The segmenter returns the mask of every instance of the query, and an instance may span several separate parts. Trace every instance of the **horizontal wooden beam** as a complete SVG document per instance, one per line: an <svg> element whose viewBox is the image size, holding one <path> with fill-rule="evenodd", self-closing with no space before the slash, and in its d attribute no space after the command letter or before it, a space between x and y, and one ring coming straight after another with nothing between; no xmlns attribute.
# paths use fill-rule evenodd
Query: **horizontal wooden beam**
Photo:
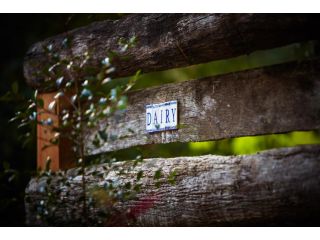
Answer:
<svg viewBox="0 0 320 240"><path fill-rule="evenodd" d="M122 149L139 145L176 142L183 142L216 140L233 137L287 132L297 130L311 130L320 128L320 67L319 60L290 63L218 76L172 84L137 91L129 94L129 104L126 111L117 114L111 119L101 124L100 129L105 129L110 138L101 148L93 149L92 154ZM149 134L146 130L146 111L145 106L149 104L167 102L165 101L178 100L178 130L172 130ZM87 131L88 139L92 139L98 130L91 129ZM90 147L90 141L88 141L88 147Z"/></svg>
<svg viewBox="0 0 320 240"><path fill-rule="evenodd" d="M148 159L136 167L135 172L142 170L145 176L140 180L141 190L136 199L116 205L117 212L116 216L106 219L98 212L105 208L104 201L89 210L90 225L119 225L124 226L129 223L140 226L196 226L287 225L302 225L319 224L320 180L320 146L314 145L270 150L253 155L241 156L217 156L211 155L195 157L187 157ZM79 225L84 221L82 213L81 189L81 178L73 168L66 175L67 182L60 181L58 185L54 178L48 187L46 177L31 180L26 190L26 219L28 225ZM132 174L118 176L115 172L105 170L108 164L91 167L88 172L97 171L96 175L88 174L87 178L88 184L87 189L97 189L97 186L103 186L110 180L117 182L135 182L136 174ZM154 172L162 168L161 187L155 187ZM42 191L46 186L59 195L47 202L47 193ZM172 186L167 180L169 173L176 172L175 182ZM46 215L40 218L39 207L43 212L47 211ZM119 163L118 167L125 167L127 163Z"/></svg>
<svg viewBox="0 0 320 240"><path fill-rule="evenodd" d="M68 59L72 56L82 59L87 51L93 57L89 63L90 67L99 67L102 59L104 59L110 51L117 51L119 47L118 42L120 38L129 38L136 36L138 40L136 46L130 49L125 53L128 59L114 62L116 69L115 77L120 77L132 75L140 68L144 73L197 64L220 59L224 59L250 53L257 50L277 47L296 42L319 39L319 31L314 31L319 27L320 19L319 15L303 14L131 14L118 21L102 21L55 36L33 45L26 54L24 66L24 75L31 86L41 89L41 85L44 81L43 70L50 67L48 55L45 50L50 44L54 53L60 55L62 59ZM70 48L66 48L62 42L67 37L72 39ZM76 75L81 78L81 71ZM74 60L74 65L78 61Z"/></svg>

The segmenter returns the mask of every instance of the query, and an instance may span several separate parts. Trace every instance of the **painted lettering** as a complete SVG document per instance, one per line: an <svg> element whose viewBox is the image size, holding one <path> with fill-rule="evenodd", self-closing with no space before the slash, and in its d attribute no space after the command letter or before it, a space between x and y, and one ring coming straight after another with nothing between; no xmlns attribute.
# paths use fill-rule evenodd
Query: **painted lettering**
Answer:
<svg viewBox="0 0 320 240"><path fill-rule="evenodd" d="M151 117L151 113L149 112L147 112L147 125L149 126L151 123L151 119L152 121Z"/></svg>
<svg viewBox="0 0 320 240"><path fill-rule="evenodd" d="M154 124L158 124L156 111L154 114Z"/></svg>
<svg viewBox="0 0 320 240"><path fill-rule="evenodd" d="M176 108L172 108L174 109L171 109L172 113L172 117L174 123L175 121L175 116Z"/></svg>
<svg viewBox="0 0 320 240"><path fill-rule="evenodd" d="M166 123L170 123L169 114L170 113L168 109L166 109Z"/></svg>
<svg viewBox="0 0 320 240"><path fill-rule="evenodd" d="M178 110L177 101L169 101L169 102L154 104L150 104L146 106L146 131L150 133L152 132L156 132L168 130L172 130L177 129L177 118Z"/></svg>

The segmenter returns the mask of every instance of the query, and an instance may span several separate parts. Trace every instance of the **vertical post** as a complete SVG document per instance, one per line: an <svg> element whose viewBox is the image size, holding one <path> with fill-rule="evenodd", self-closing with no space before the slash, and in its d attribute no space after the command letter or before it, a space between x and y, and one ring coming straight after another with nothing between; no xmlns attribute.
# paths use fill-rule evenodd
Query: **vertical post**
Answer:
<svg viewBox="0 0 320 240"><path fill-rule="evenodd" d="M66 105L66 101L63 100L63 98L56 99L56 103L54 111L49 111L48 108L49 104L53 101L56 94L56 91L51 93L42 93L37 96L43 100L43 109L37 109L38 113L38 121L45 121L49 119L53 120L51 125L45 125L37 124L37 168L44 170L48 158L52 159L51 160L50 168L52 171L56 171L60 169L67 169L75 166L74 155L72 148L72 144L70 140L65 137L57 136L54 130L55 127L59 127L60 123L59 117L62 110ZM55 137L59 142L56 144L52 144L52 141Z"/></svg>

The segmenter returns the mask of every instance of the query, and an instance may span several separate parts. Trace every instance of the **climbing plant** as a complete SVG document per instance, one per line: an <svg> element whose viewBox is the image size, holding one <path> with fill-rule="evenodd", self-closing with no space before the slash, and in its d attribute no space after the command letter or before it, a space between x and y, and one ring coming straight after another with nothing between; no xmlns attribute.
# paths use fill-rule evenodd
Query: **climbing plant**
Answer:
<svg viewBox="0 0 320 240"><path fill-rule="evenodd" d="M120 214L114 207L117 203L135 198L140 189L140 181L143 176L143 171L135 171L136 177L136 182L115 182L111 179L104 180L111 170L120 176L131 172L143 158L139 155L124 169L114 165L117 159L108 159L97 156L91 158L89 163L87 156L91 154L93 149L99 148L108 141L116 140L117 136L108 134L108 126L99 124L101 120L112 117L117 112L125 111L127 104L127 92L132 88L139 76L140 70L127 81L118 81L112 78L115 68L112 64L114 57L119 58L119 52L123 57L128 48L134 47L136 40L135 36L129 39L119 39L119 49L107 52L105 58L101 60L100 68L96 69L90 68L89 63L92 57L88 51L81 56L74 56L71 50L72 39L67 37L61 43L61 47L66 49L69 54L65 56L61 56L55 52L53 45L44 46L48 61L47 67L41 73L44 83L42 88L57 89L57 93L46 108L36 89L31 99L24 100L25 104L10 121L18 121L18 128L26 128L30 130L23 134L27 138L33 137L30 131L34 130L37 124L45 127L54 133L45 148L58 144L61 139L67 139L71 144L72 150L75 156L77 168L75 175L77 179L71 179L66 175L66 171L58 171L54 172L50 170L51 156L46 156L46 169L39 169L38 176L46 184L38 190L47 193L47 199L39 199L37 211L39 220L45 220L49 223L54 222L55 210L54 205L58 202L63 205L63 199L70 196L62 195L62 191L53 191L52 186L57 184L63 188L68 187L76 181L81 182L82 194L79 199L79 206L72 206L77 208L82 207L83 225L91 225L91 212L99 203L99 210L104 220L98 223L102 225L117 225L120 218L114 218ZM91 162L96 163L103 163L104 174L100 176L104 184L97 185L88 189L87 182L91 176L96 176L100 172L93 170L87 171ZM96 128L96 133L93 139L86 139L85 130L89 128ZM57 114L61 125L57 126L51 117L43 117L53 113ZM134 220L132 215L124 214L120 220L129 223ZM64 101L62 108L57 111L58 101ZM159 169L155 174L155 179L160 174Z"/></svg>

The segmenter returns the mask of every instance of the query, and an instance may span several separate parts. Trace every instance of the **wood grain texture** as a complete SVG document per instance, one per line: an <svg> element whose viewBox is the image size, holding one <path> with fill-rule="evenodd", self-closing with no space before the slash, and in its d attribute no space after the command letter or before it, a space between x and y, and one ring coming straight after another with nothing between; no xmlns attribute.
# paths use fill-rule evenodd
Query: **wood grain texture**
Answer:
<svg viewBox="0 0 320 240"><path fill-rule="evenodd" d="M52 169L57 170L60 168L60 147L58 144L54 145L49 141L54 138L55 131L53 131L53 127L58 127L59 123L58 115L56 114L58 106L55 111L51 112L44 112L43 108L37 108L37 121L44 121L51 117L53 122L53 126L45 126L37 123L37 168L44 170L45 168L47 159L49 158L52 160L50 165ZM42 94L39 94L39 99L42 99L44 104L44 109L48 109L50 102L54 100L55 93L46 93Z"/></svg>
<svg viewBox="0 0 320 240"><path fill-rule="evenodd" d="M75 156L72 150L72 142L63 133L63 136L55 137L55 134L58 132L54 129L61 125L61 119L59 119L59 114L61 117L61 111L64 109L70 108L70 104L65 97L61 97L58 99L54 99L54 96L58 93L53 92L51 93L45 93L39 94L38 98L43 100L44 105L43 108L37 108L37 115L38 121L45 121L49 118L51 118L53 122L52 126L37 124L37 169L41 169L44 170L46 166L47 160L49 157L51 159L50 168L52 171L56 171L60 169L67 169L75 166ZM48 106L54 100L56 101L56 105L53 111L49 111ZM52 144L54 139L58 140L57 144Z"/></svg>
<svg viewBox="0 0 320 240"><path fill-rule="evenodd" d="M320 145L315 145L269 150L254 155L234 156L218 156L210 155L195 157L187 157L147 159L134 170L144 170L144 176L141 181L142 185L141 191L135 200L116 205L120 215L126 215L128 210L141 209L134 212L136 220L133 225L142 226L198 226L281 225L301 225L319 222L320 206ZM81 225L81 178L74 169L68 171L67 175L69 186L57 184L53 181L51 187L59 193L57 201L53 203L54 211L49 215L51 222L37 217L37 210L41 200L45 200L42 206L46 204L47 194L39 190L46 187L46 178L32 179L26 190L26 217L28 225ZM98 171L101 175L88 175L89 189L96 186L103 186L109 178L116 182L135 181L135 173L120 177L112 171L107 173L102 167L108 165L96 165L87 171ZM93 207L90 212L91 225L105 224L105 219L98 214L99 209ZM159 188L155 187L153 178L154 172L162 167L163 177L162 184ZM176 171L176 183L171 185L165 179L171 171ZM126 218L119 218L115 225L127 225ZM124 167L124 163L120 162L118 166Z"/></svg>
<svg viewBox="0 0 320 240"><path fill-rule="evenodd" d="M314 30L319 27L320 19L318 15L306 14L131 14L120 20L99 22L52 37L31 46L25 57L24 74L29 84L36 88L41 88L41 84L44 80L43 70L48 67L48 57L44 50L51 43L54 52L60 55L62 59L67 59L71 56L83 58L84 52L89 52L93 59L88 63L92 67L99 67L101 61L111 51L117 51L119 47L118 42L120 38L128 39L133 36L137 37L138 41L136 46L125 53L129 60L115 60L114 64L117 70L114 77L120 77L132 75L140 68L144 73L197 64L220 59L224 59L246 54L259 50L277 47L296 42L319 39L319 32ZM66 49L62 43L65 37L72 39L71 47ZM77 77L82 76L79 72Z"/></svg>
<svg viewBox="0 0 320 240"><path fill-rule="evenodd" d="M163 85L158 87L133 92L128 96L129 102L126 112L120 112L113 117L100 125L100 129L106 129L110 139L101 147L92 150L91 154L116 150L139 145L176 142L185 142L215 140L233 137L287 132L297 130L305 130L320 129L320 81L319 60L296 63L282 64L264 68L251 70L179 83ZM155 133L147 133L145 129L145 105L164 102L173 100L178 100L178 113L179 129ZM97 130L92 129L87 131L88 139L92 138L97 134ZM91 141L86 141L89 148Z"/></svg>

